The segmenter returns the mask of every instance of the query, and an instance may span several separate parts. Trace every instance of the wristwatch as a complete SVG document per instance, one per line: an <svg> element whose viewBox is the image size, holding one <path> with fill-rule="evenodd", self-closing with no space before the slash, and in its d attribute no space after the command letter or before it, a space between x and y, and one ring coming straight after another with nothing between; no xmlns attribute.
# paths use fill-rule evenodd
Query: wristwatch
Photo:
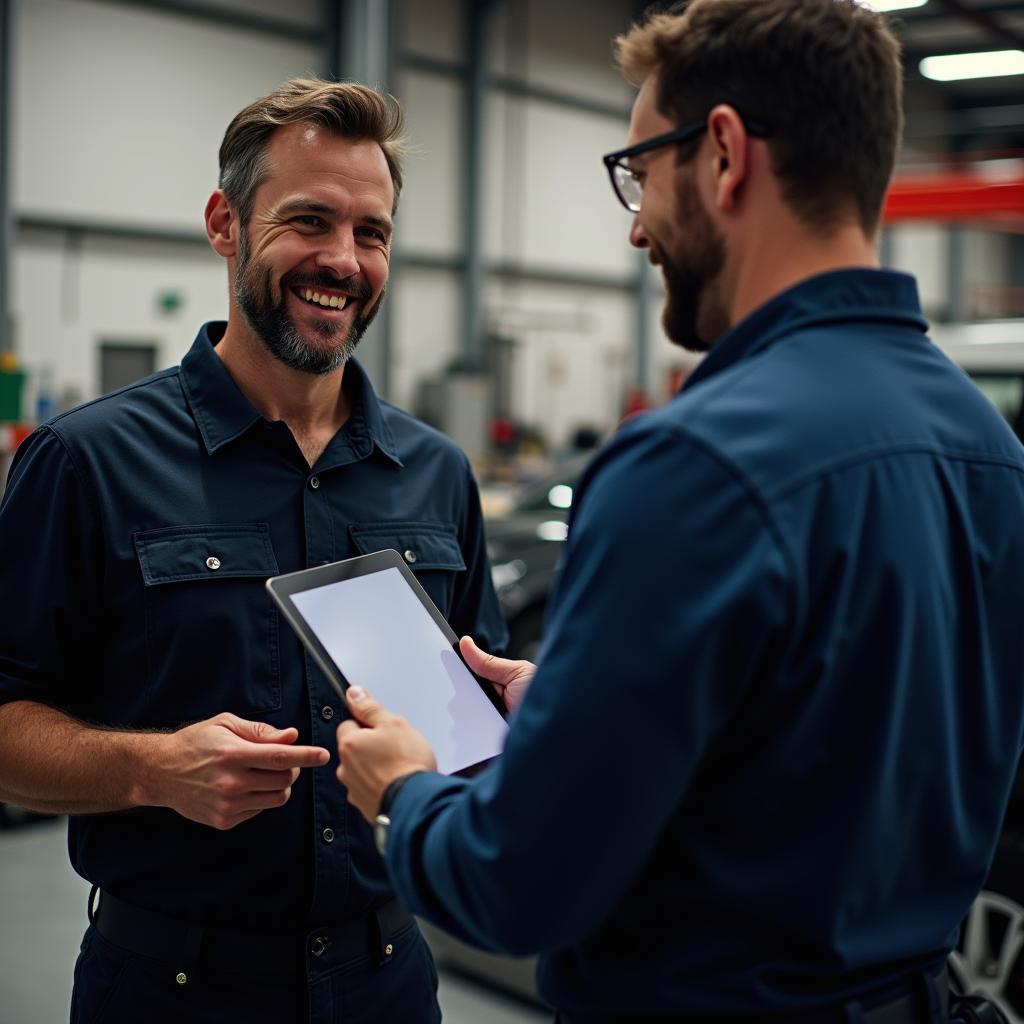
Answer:
<svg viewBox="0 0 1024 1024"><path fill-rule="evenodd" d="M382 796L379 809L373 824L373 835L375 847L381 856L385 856L388 832L391 824L390 809L398 792L409 779L420 772L412 772L395 779L388 785Z"/></svg>

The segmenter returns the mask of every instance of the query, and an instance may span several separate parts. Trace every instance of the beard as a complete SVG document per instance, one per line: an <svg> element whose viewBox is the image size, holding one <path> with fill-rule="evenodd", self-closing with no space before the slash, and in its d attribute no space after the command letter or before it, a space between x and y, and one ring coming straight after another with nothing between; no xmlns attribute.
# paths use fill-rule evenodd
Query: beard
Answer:
<svg viewBox="0 0 1024 1024"><path fill-rule="evenodd" d="M326 375L343 366L350 358L366 330L378 312L384 297L383 289L373 305L365 309L348 325L325 319L312 321L311 337L304 336L287 310L287 293L292 288L317 286L345 291L354 300L364 302L371 294L369 285L353 276L343 279L323 270L312 272L290 272L280 279L280 299L275 304L272 286L272 269L265 263L251 260L247 232L243 229L240 236L238 263L234 291L238 306L252 329L273 357L292 369L318 376Z"/></svg>
<svg viewBox="0 0 1024 1024"><path fill-rule="evenodd" d="M727 316L713 302L712 288L725 264L725 242L701 204L695 188L688 181L680 181L677 192L679 220L686 238L672 254L652 243L652 249L663 270L667 294L662 319L665 335L674 343L692 352L707 352L728 326Z"/></svg>

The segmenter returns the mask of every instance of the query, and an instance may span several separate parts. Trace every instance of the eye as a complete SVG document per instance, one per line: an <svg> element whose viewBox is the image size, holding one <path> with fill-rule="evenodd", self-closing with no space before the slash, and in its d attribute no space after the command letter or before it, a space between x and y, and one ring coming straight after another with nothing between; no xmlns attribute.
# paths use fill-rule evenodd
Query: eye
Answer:
<svg viewBox="0 0 1024 1024"><path fill-rule="evenodd" d="M358 234L364 237L368 237L383 244L387 244L388 238L382 229L371 226L364 226L356 230Z"/></svg>
<svg viewBox="0 0 1024 1024"><path fill-rule="evenodd" d="M316 230L321 229L326 225L321 217L314 215L300 215L292 218L292 223L301 228L309 230Z"/></svg>

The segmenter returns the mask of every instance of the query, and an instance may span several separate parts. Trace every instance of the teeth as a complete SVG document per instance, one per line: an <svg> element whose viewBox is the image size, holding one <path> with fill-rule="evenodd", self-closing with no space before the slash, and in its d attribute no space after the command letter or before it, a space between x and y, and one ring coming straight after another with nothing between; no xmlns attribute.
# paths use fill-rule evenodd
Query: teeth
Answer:
<svg viewBox="0 0 1024 1024"><path fill-rule="evenodd" d="M304 288L299 290L301 297L307 301L317 304L324 308L330 308L341 309L345 308L348 300L348 296L333 296L323 295L309 288Z"/></svg>

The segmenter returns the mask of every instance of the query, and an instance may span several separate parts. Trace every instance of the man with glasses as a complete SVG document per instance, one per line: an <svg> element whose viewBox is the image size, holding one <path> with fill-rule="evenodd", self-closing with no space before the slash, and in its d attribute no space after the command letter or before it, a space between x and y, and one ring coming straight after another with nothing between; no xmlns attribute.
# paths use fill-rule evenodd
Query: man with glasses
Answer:
<svg viewBox="0 0 1024 1024"><path fill-rule="evenodd" d="M879 269L874 242L902 126L898 46L881 18L849 0L694 0L682 14L657 14L618 41L619 63L639 88L627 148L605 158L618 199L634 214L630 238L665 275L664 330L674 342L708 355L672 403L632 420L597 457L581 483L538 667L488 658L464 639L467 660L518 705L502 762L472 782L439 776L423 739L361 692L349 699L355 719L339 729L340 775L360 812L378 821L390 876L405 905L472 944L513 953L540 951L539 990L565 1021L909 1022L946 1020L945 960L990 864L1020 750L1024 717L1024 634L1018 620L1024 564L1024 451L992 406L929 341L912 277Z"/></svg>

